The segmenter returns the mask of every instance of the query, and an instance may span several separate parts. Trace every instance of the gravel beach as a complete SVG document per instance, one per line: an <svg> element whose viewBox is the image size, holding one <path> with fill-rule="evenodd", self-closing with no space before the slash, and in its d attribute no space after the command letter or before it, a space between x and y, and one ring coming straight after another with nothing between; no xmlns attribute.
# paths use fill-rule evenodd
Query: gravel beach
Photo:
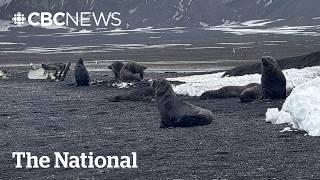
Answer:
<svg viewBox="0 0 320 180"><path fill-rule="evenodd" d="M319 138L304 136L305 132L280 132L286 125L273 125L264 121L267 108L276 107L281 108L283 101L240 103L237 98L214 100L198 100L198 98L185 96L180 98L195 105L209 109L214 113L215 119L211 125L202 127L184 128L160 129L160 117L155 102L150 101L142 102L107 102L108 97L130 90L116 88L105 84L88 87L68 87L73 81L72 70L65 82L59 82L43 80L28 80L25 73L17 73L24 70L20 68L13 68L14 77L7 80L1 80L0 87L1 98L0 99L0 134L1 138L0 147L0 173L2 179L155 179L285 179L316 179L320 178ZM92 152L97 155L121 155L137 152L138 169L56 169L52 168L44 169L16 169L14 160L11 153L20 151L29 152L38 156L44 155L52 156L54 152L69 152L74 155L79 155L83 152ZM178 76L182 74L167 74L147 73L146 78ZM101 78L101 73L91 73L92 78ZM103 80L113 78L109 71Z"/></svg>

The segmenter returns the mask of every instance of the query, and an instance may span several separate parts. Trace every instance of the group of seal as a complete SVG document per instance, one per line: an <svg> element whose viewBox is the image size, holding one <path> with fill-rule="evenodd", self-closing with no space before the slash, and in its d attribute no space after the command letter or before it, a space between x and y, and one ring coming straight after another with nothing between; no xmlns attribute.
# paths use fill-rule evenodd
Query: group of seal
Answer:
<svg viewBox="0 0 320 180"><path fill-rule="evenodd" d="M200 99L211 99L222 98L235 97L239 97L241 102L250 102L258 100L267 99L285 99L287 95L286 88L286 79L277 62L275 59L269 56L266 56L261 58L261 84L251 83L245 86L228 86L218 89L219 90L208 91L204 93L200 96Z"/></svg>
<svg viewBox="0 0 320 180"><path fill-rule="evenodd" d="M114 74L116 80L120 79L122 81L141 81L143 78L144 80L144 72L147 68L147 67L141 64L139 64L133 61L126 63L125 64L121 62L117 61L115 62L114 62L110 65L107 67L112 70ZM140 75L137 75L138 74Z"/></svg>
<svg viewBox="0 0 320 180"><path fill-rule="evenodd" d="M150 99L155 96L161 119L160 128L179 127L184 127L201 126L211 124L214 118L213 113L209 110L181 101L177 96L173 90L170 82L164 79L152 81L151 87L142 88L131 91L129 93L113 97L111 101L129 100L134 101ZM253 83L243 86L228 86L212 91L207 91L201 95L200 99L213 99L218 98L239 97L242 102L250 102L265 99L279 99L286 98L286 79L275 59L268 56L266 57L262 57L261 62L261 70L262 74L261 79L261 84ZM128 66L122 65L120 72L120 80L121 78L121 71L130 69L132 73L139 73L132 68L129 68L132 64L128 62ZM113 71L118 65L114 63L110 66ZM118 77L114 71L116 77Z"/></svg>
<svg viewBox="0 0 320 180"><path fill-rule="evenodd" d="M118 61L116 61L112 63L112 64L108 66L108 69L111 69L114 75L115 80L118 80L126 82L138 81L142 81L144 78L144 70L148 68L147 67L143 65L136 62L132 61L125 63ZM151 100L154 96L154 88L147 86L149 87L144 87L133 90L127 93L114 96L108 99L112 102L127 101L142 101Z"/></svg>
<svg viewBox="0 0 320 180"><path fill-rule="evenodd" d="M109 98L109 101L116 102L125 100L130 101L142 101L149 100L155 98L160 115L161 119L160 128L179 127L184 127L201 126L211 124L214 118L214 117L211 111L199 107L179 100L177 96L173 90L170 82L164 79L157 80L153 80L150 86L140 88ZM107 68L111 69L114 74L116 80L127 81L141 81L144 77L144 70L148 68L143 65L139 64L135 62L129 62L125 64L121 62L114 62ZM136 76L137 73L140 76Z"/></svg>
<svg viewBox="0 0 320 180"><path fill-rule="evenodd" d="M133 61L126 63L125 63L117 61L109 65L108 68L111 69L115 77L115 80L128 81L141 81L144 77L144 70L148 68L147 67L143 65L137 63ZM75 67L75 78L77 86L89 86L90 84L90 76L85 66L82 58L80 58L76 64ZM123 98L119 97L115 97L114 100L118 100L116 101L129 98ZM58 67L56 66L52 66L56 68ZM137 75L135 74L139 74L139 76ZM135 99L137 98L133 98L131 99Z"/></svg>
<svg viewBox="0 0 320 180"><path fill-rule="evenodd" d="M181 101L173 90L172 86L169 81L162 79L152 80L150 86L133 90L125 94L115 96L109 99L110 101L115 102L123 100L136 101L140 101L149 100L155 98L161 119L160 128L179 127L184 127L201 126L211 124L214 118L213 113L209 110ZM286 98L286 79L275 59L271 57L263 57L261 61L261 67L262 73L261 80L261 84L253 83L243 86L228 86L212 91L207 91L201 95L200 99L209 99L233 97L239 97L242 102L249 102L264 99L279 99ZM139 64L135 62L121 63L123 62L114 62L107 68L111 69L114 74L116 80L127 81L141 81L144 77L144 70L147 69L144 65ZM78 86L90 86L90 77L81 57L75 66L75 79ZM59 66L57 64L44 66L44 68L56 70Z"/></svg>

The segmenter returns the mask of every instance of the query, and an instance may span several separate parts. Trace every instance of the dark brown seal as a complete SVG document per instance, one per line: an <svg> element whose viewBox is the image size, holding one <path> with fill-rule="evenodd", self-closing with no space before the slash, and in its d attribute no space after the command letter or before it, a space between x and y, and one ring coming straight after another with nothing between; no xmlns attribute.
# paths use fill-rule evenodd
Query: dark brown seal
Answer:
<svg viewBox="0 0 320 180"><path fill-rule="evenodd" d="M250 84L243 86L226 86L221 88L217 90L207 91L203 93L200 97L200 99L209 99L224 98L235 97L239 97L240 95L245 89L258 85L257 83L250 83Z"/></svg>
<svg viewBox="0 0 320 180"><path fill-rule="evenodd" d="M120 79L123 81L141 81L144 77L144 70L148 68L147 67L143 65L137 63L133 61L125 64L122 68L120 72ZM139 74L139 76L135 75L138 74Z"/></svg>
<svg viewBox="0 0 320 180"><path fill-rule="evenodd" d="M132 90L129 92L125 94L115 96L110 98L109 101L112 102L129 101L135 101L133 102L140 101L147 101L153 99L155 96L155 89L152 87L143 87L141 88Z"/></svg>
<svg viewBox="0 0 320 180"><path fill-rule="evenodd" d="M117 62L113 62L110 66L109 64L108 68L111 69L114 74L116 80L118 80L120 77L120 72L122 68L124 65L122 62L116 61Z"/></svg>
<svg viewBox="0 0 320 180"><path fill-rule="evenodd" d="M152 85L155 89L155 96L157 103L158 108L160 112L161 119L161 123L160 128L177 127L185 127L200 126L207 125L212 123L214 117L211 111L193 105L179 100L172 88L171 84L165 79L159 80L153 80Z"/></svg>
<svg viewBox="0 0 320 180"><path fill-rule="evenodd" d="M263 99L263 94L262 87L259 83L258 85L245 89L240 95L240 101L243 102L251 102Z"/></svg>
<svg viewBox="0 0 320 180"><path fill-rule="evenodd" d="M262 57L261 66L262 77L261 78L261 82L263 93L263 98L266 99L282 99L286 98L286 79L278 64L275 59L269 56L265 56L267 57Z"/></svg>
<svg viewBox="0 0 320 180"><path fill-rule="evenodd" d="M83 60L81 57L77 63L76 62L75 69L75 79L78 87L79 86L88 86L90 85L89 80L90 82L90 77L88 72L85 66L84 65Z"/></svg>

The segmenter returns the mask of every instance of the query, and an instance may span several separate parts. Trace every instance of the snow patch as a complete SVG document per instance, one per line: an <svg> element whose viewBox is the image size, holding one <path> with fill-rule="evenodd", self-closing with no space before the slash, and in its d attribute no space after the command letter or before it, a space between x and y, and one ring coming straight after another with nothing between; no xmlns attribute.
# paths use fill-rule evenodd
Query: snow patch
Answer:
<svg viewBox="0 0 320 180"><path fill-rule="evenodd" d="M28 73L28 78L31 79L48 79L49 77L48 73L46 73L46 71L42 68L41 68L34 70L30 70Z"/></svg>
<svg viewBox="0 0 320 180"><path fill-rule="evenodd" d="M120 89L127 88L128 88L134 84L132 83L123 82L119 82L118 83L114 83L111 85Z"/></svg>
<svg viewBox="0 0 320 180"><path fill-rule="evenodd" d="M233 77L223 77L224 71L219 73L207 74L173 78L168 78L169 81L178 81L186 83L184 84L173 86L174 91L178 94L193 96L199 96L206 91L212 90L216 90L222 87L227 86L241 86L246 85L250 83L261 83L261 74L256 74L248 75ZM316 66L314 67L308 67L301 69L289 69L282 71L286 77L287 81L287 89L292 89L297 86L307 81L315 78L320 77L320 66Z"/></svg>
<svg viewBox="0 0 320 180"><path fill-rule="evenodd" d="M272 4L273 2L273 0L257 0L256 4L259 4L263 2L264 4L265 2L264 7L266 7Z"/></svg>
<svg viewBox="0 0 320 180"><path fill-rule="evenodd" d="M289 26L271 27L267 27L265 26L279 21L283 21L284 19L271 20L269 19L264 19L262 20L252 20L241 23L237 22L224 22L224 24L216 26L206 27L202 28L205 30L220 31L233 34L240 35L262 34L274 34L295 35L303 35L316 36L320 36L320 25L310 26Z"/></svg>
<svg viewBox="0 0 320 180"><path fill-rule="evenodd" d="M295 128L306 131L310 136L320 136L320 94L319 96L320 88L320 77L309 81L300 85L294 89L289 97L288 97L283 105L281 112L277 109L268 109L266 116L266 121L271 122L275 124L280 124L287 123L291 124L293 128Z"/></svg>

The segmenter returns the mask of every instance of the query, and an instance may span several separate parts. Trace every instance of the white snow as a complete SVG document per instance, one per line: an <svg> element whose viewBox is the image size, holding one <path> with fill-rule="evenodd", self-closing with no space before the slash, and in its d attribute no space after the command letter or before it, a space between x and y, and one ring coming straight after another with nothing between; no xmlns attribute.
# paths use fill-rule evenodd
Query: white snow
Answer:
<svg viewBox="0 0 320 180"><path fill-rule="evenodd" d="M257 0L256 4L260 4L261 2L265 3L264 7L266 7L272 4L273 2L273 0Z"/></svg>
<svg viewBox="0 0 320 180"><path fill-rule="evenodd" d="M34 70L30 70L28 73L28 78L31 79L48 79L48 75L43 68L41 68Z"/></svg>
<svg viewBox="0 0 320 180"><path fill-rule="evenodd" d="M273 0L268 0L270 1L266 3L264 7L266 7L272 4Z"/></svg>
<svg viewBox="0 0 320 180"><path fill-rule="evenodd" d="M111 85L120 89L127 88L128 88L132 85L134 84L132 83L123 82L117 82L119 83L114 83Z"/></svg>
<svg viewBox="0 0 320 180"><path fill-rule="evenodd" d="M200 22L200 25L203 27L209 27L209 24L208 24L204 22Z"/></svg>
<svg viewBox="0 0 320 180"><path fill-rule="evenodd" d="M235 42L230 42L232 43L218 43L216 44L223 45L240 45L238 46L243 45L251 45L257 43L255 42L243 42L239 43Z"/></svg>
<svg viewBox="0 0 320 180"><path fill-rule="evenodd" d="M271 122L275 124L279 124L288 123L292 125L292 127L298 129L306 131L310 136L320 136L320 93L319 95L320 89L320 77L308 81L300 85L294 89L289 97L288 97L283 105L281 112L277 109L268 109L266 116L266 121Z"/></svg>
<svg viewBox="0 0 320 180"><path fill-rule="evenodd" d="M7 79L7 73L6 73L1 70L0 71L0 78L3 79Z"/></svg>
<svg viewBox="0 0 320 180"><path fill-rule="evenodd" d="M136 12L138 8L139 7L136 7L128 11L130 13L128 14L132 14Z"/></svg>
<svg viewBox="0 0 320 180"><path fill-rule="evenodd" d="M218 47L196 47L184 48L190 50L195 50L208 49L224 49L227 47L220 47L216 46Z"/></svg>
<svg viewBox="0 0 320 180"><path fill-rule="evenodd" d="M221 77L225 72L221 72L219 73L208 74L202 75L197 75L184 77L170 78L167 79L171 81L176 81L185 82L185 84L178 85L173 87L175 92L178 94L193 96L199 96L206 91L218 89L225 86L240 86L245 85L251 83L261 83L261 74L256 74L248 75L233 77ZM308 67L301 69L288 69L283 71L286 77L287 81L287 89L292 89L297 86L307 81L315 78L320 76L320 66L313 67Z"/></svg>
<svg viewBox="0 0 320 180"><path fill-rule="evenodd" d="M28 78L31 79L39 79L37 80L46 79L55 79L55 76L54 78L53 73L47 72L42 68L38 68L40 69L35 69L29 70L28 74Z"/></svg>
<svg viewBox="0 0 320 180"><path fill-rule="evenodd" d="M217 31L221 31L226 33L230 33L238 35L264 34L274 34L295 35L303 35L316 36L320 36L320 25L310 26L272 26L272 24L276 22L283 21L284 19L271 20L269 19L263 19L261 20L252 20L240 23L241 22L234 22L230 23L229 21L225 21L224 24L216 26L205 27L202 29L206 30Z"/></svg>
<svg viewBox="0 0 320 180"><path fill-rule="evenodd" d="M25 45L25 43L21 43L9 42L0 42L0 45Z"/></svg>

